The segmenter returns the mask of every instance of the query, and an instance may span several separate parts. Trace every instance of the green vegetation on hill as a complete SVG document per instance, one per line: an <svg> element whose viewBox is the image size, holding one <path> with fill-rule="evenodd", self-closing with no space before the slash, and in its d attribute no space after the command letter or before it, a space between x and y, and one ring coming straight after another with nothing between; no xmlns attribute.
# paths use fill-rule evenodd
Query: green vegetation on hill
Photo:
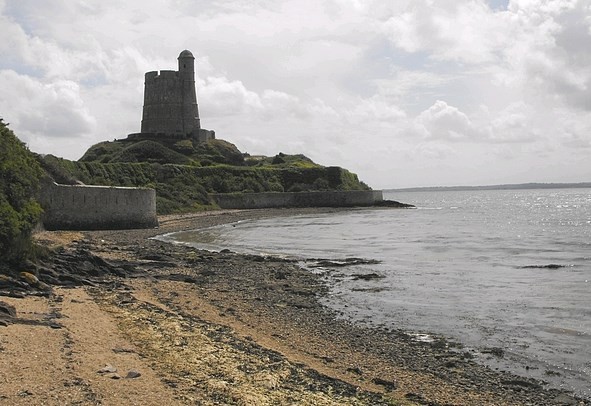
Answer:
<svg viewBox="0 0 591 406"><path fill-rule="evenodd" d="M163 137L162 139L118 140L98 143L90 148L79 161L86 162L115 163L128 162L148 162L164 164L173 164L197 166L209 166L219 164L235 165L239 166L244 164L244 155L232 144L223 140L213 140L203 143L197 143L189 139L167 139Z"/></svg>
<svg viewBox="0 0 591 406"><path fill-rule="evenodd" d="M356 175L344 169L336 167L322 167L303 155L289 155L280 153L273 157L253 157L240 151L234 144L218 139L200 143L193 140L171 137L136 138L99 143L91 147L77 163L49 155L42 159L43 168L59 183L74 183L78 181L88 184L111 186L134 186L155 188L157 193L157 209L159 214L198 210L213 207L208 194L215 193L291 192L333 190L369 190L368 186L358 180Z"/></svg>
<svg viewBox="0 0 591 406"><path fill-rule="evenodd" d="M271 166L285 168L289 167L304 168L316 168L321 166L315 163L310 159L302 154L288 155L281 152L273 157L247 157L246 161L246 165L252 166L265 167Z"/></svg>
<svg viewBox="0 0 591 406"><path fill-rule="evenodd" d="M0 118L0 263L16 263L21 262L32 254L31 232L36 225L42 210L36 199L40 181L45 174L34 156L6 125Z"/></svg>
<svg viewBox="0 0 591 406"><path fill-rule="evenodd" d="M65 180L74 178L86 184L113 186L135 186L155 188L157 193L157 209L159 214L198 210L212 207L208 193L265 192L272 192L322 190L368 190L367 186L358 180L356 175L342 168L316 166L307 168L260 166L262 167L224 165L201 167L186 165L150 163L109 163L72 161L48 155L43 158L43 165L50 174L56 174Z"/></svg>

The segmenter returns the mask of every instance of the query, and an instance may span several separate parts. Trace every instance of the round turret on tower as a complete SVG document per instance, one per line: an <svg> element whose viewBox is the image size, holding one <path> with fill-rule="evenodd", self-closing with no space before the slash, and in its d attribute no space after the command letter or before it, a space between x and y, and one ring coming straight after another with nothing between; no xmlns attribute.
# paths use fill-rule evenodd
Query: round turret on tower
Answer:
<svg viewBox="0 0 591 406"><path fill-rule="evenodd" d="M190 133L195 134L200 128L200 122L198 110L198 106L196 97L195 84L194 55L188 50L184 50L179 54L178 61L179 68L178 69L183 98L183 131L188 134Z"/></svg>
<svg viewBox="0 0 591 406"><path fill-rule="evenodd" d="M194 61L195 59L192 53L188 50L184 50L179 54L178 61L178 66L179 66L178 70L180 73L193 74L194 76Z"/></svg>

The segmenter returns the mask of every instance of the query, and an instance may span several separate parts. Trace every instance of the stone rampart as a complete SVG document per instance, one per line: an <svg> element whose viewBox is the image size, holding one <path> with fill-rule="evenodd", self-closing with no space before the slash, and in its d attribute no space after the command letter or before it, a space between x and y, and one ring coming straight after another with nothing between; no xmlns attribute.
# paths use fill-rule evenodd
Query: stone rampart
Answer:
<svg viewBox="0 0 591 406"><path fill-rule="evenodd" d="M154 189L76 185L60 185L53 183L43 188L40 198L40 202L44 209L42 220L43 226L49 230L83 230L116 229L151 228L158 225L156 210L156 195Z"/></svg>
<svg viewBox="0 0 591 406"><path fill-rule="evenodd" d="M290 207L363 207L372 206L379 202L383 201L382 191L320 191L316 192L287 192L245 193L211 194L211 196L221 209L248 209L267 208Z"/></svg>

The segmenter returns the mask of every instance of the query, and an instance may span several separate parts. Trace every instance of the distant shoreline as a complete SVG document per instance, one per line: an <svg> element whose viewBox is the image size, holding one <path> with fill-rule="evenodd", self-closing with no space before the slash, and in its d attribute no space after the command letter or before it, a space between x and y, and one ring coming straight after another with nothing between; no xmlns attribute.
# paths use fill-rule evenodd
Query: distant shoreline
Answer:
<svg viewBox="0 0 591 406"><path fill-rule="evenodd" d="M511 184L488 185L480 186L443 186L421 187L401 188L383 189L384 192L410 192L433 191L462 191L485 190L519 190L542 189L554 189L577 188L591 188L591 182L582 182L578 183L533 183Z"/></svg>

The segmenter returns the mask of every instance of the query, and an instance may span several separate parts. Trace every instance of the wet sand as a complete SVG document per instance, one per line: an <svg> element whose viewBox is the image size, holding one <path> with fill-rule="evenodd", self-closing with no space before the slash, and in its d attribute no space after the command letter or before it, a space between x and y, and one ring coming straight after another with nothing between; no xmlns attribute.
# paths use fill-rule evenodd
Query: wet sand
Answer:
<svg viewBox="0 0 591 406"><path fill-rule="evenodd" d="M231 211L162 217L159 229L143 230L39 233L38 239L58 252L52 271L40 270L39 277L63 285L42 296L0 297L17 308L17 317L6 327L0 327L0 404L240 404L244 405L287 404L341 405L345 404L460 405L591 405L557 390L546 390L540 382L489 369L474 362L469 354L440 338L431 343L420 342L397 330L372 329L346 322L318 302L327 291L320 277L298 267L297 263L275 258L236 254L228 251L214 253L148 239L158 234L200 228L252 218L312 212L319 209ZM66 272L77 273L76 277L63 277Z"/></svg>

